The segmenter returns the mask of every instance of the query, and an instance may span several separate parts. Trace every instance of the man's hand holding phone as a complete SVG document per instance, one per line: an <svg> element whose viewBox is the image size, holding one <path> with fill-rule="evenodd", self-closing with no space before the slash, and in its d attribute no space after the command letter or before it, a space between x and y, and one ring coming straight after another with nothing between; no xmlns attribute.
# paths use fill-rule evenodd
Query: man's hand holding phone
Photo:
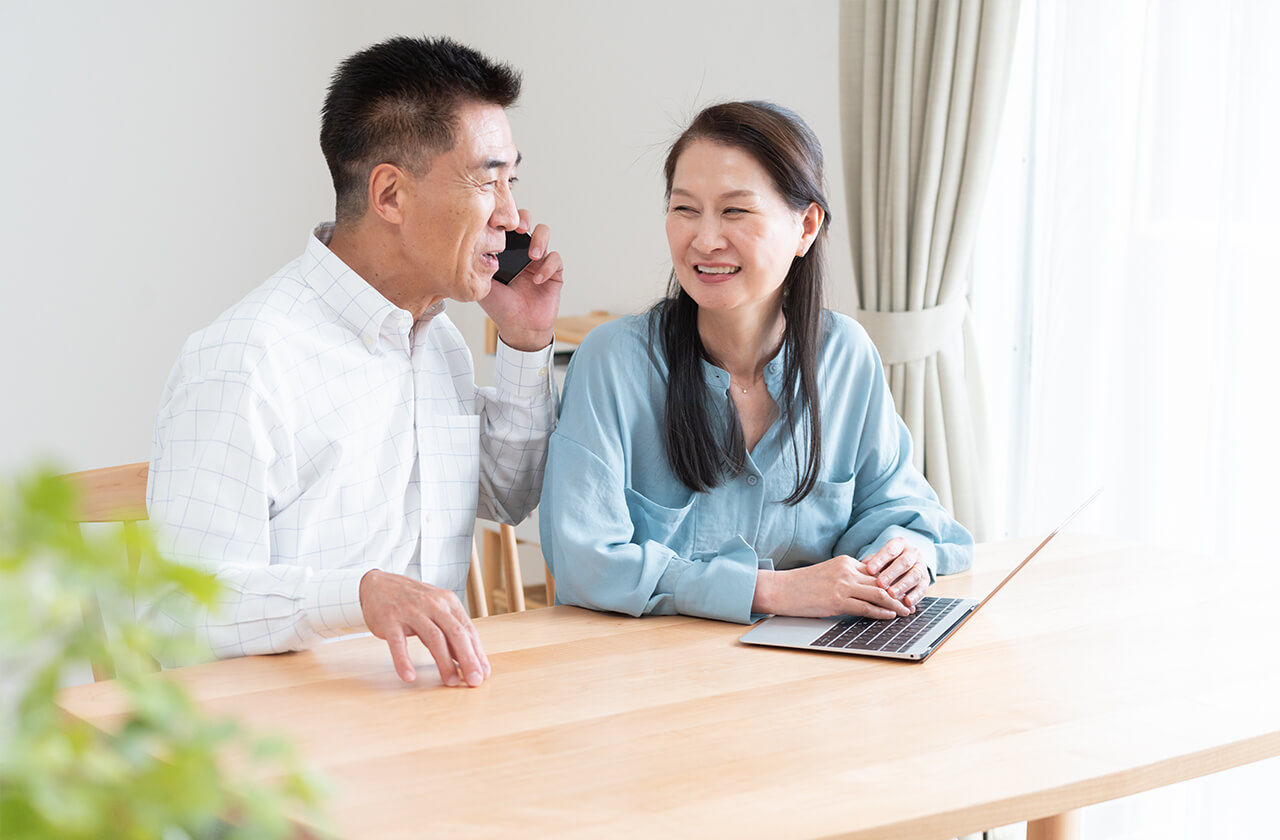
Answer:
<svg viewBox="0 0 1280 840"><path fill-rule="evenodd" d="M505 250L498 255L499 266L493 277L494 280L505 285L510 283L516 276L528 266L531 261L529 250L532 237L527 233L522 233L515 231L507 231Z"/></svg>
<svg viewBox="0 0 1280 840"><path fill-rule="evenodd" d="M563 264L559 253L549 250L549 228L542 224L531 227L528 210L519 210L520 222L514 231L508 231L506 249L498 255L499 266L488 295L480 301L481 306L497 325L503 342L514 349L528 351L544 349L551 342L563 279Z"/></svg>

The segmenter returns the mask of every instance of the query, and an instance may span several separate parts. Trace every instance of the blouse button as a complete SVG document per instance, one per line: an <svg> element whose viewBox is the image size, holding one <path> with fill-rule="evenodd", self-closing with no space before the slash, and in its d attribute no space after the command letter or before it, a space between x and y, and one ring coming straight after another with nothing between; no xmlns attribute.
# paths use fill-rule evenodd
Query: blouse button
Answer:
<svg viewBox="0 0 1280 840"><path fill-rule="evenodd" d="M755 486L758 482L758 477L755 475L749 475L746 477L746 481L749 486Z"/></svg>

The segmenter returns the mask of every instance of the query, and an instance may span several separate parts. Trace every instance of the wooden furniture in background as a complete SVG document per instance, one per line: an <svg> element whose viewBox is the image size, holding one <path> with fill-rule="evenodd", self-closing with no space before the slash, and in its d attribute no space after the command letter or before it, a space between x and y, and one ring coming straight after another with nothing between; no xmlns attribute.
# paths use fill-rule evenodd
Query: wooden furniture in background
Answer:
<svg viewBox="0 0 1280 840"><path fill-rule="evenodd" d="M125 522L127 527L136 527L136 522L147 520L146 493L149 466L147 461L72 473L64 476L77 491L80 503L79 522L90 523Z"/></svg>
<svg viewBox="0 0 1280 840"><path fill-rule="evenodd" d="M933 657L922 664L746 646L737 642L742 626L685 617L632 618L560 606L476 621L494 673L479 689L442 687L424 648L414 647L419 679L409 686L397 680L382 642L369 638L331 643L300 654L231 660L169 672L210 711L298 741L303 756L332 781L338 833L354 840L400 835L601 837L715 836L935 840L1026 820L1039 839L1071 836L1072 810L1280 754L1280 682L1254 644L1223 644L1223 634L1205 628L1205 558L1118 541L1061 534ZM981 598L1039 538L980 545L973 571L939 579L933 594ZM111 683L70 689L60 699L66 710L109 728L122 708ZM1229 607L1230 637L1273 638L1273 620L1264 610Z"/></svg>
<svg viewBox="0 0 1280 840"><path fill-rule="evenodd" d="M482 531L481 542L483 578L486 584L485 595L490 615L522 611L527 608L536 608L549 605L544 595L524 584L519 562L519 544L526 542L517 538L514 527L503 523L496 530L486 527Z"/></svg>
<svg viewBox="0 0 1280 840"><path fill-rule="evenodd" d="M538 548L537 544L518 537L513 526L502 524L498 528L480 527L483 577L487 588L486 595L489 614L499 614L539 608L555 604L555 584L549 568L544 567L544 583L524 583L520 566L520 545ZM520 592L520 600L512 598L514 592Z"/></svg>
<svg viewBox="0 0 1280 840"><path fill-rule="evenodd" d="M149 463L142 462L79 472L64 475L77 494L78 508L76 518L69 526L76 535L82 536L80 524L95 523L119 523L125 531L127 542L128 562L131 573L136 574L142 559L137 547L137 522L147 520L146 489ZM95 633L105 637L106 630L100 607L96 600L87 600L82 606L86 624ZM94 681L114 678L115 672L113 662L94 661L90 663Z"/></svg>

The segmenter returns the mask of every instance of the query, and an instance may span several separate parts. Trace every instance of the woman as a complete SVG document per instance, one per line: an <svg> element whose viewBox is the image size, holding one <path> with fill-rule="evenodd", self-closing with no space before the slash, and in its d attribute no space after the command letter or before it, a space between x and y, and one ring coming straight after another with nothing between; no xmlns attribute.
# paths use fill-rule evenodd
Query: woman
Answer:
<svg viewBox="0 0 1280 840"><path fill-rule="evenodd" d="M814 616L845 614L887 618L911 614L936 574L960 571L972 561L972 537L944 511L911 460L909 435L894 410L875 347L854 320L822 309L828 207L823 191L822 148L799 116L770 103L738 102L707 107L677 140L666 158L667 230L674 268L668 296L648 313L595 328L576 352L568 373L559 423L551 441L541 509L542 546L562 603L637 615L678 613L747 623L755 613Z"/></svg>

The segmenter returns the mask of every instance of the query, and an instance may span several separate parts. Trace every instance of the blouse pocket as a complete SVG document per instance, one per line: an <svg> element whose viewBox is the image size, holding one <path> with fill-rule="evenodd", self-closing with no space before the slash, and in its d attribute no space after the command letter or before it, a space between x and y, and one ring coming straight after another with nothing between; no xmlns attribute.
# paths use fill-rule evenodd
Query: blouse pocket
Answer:
<svg viewBox="0 0 1280 840"><path fill-rule="evenodd" d="M653 541L673 549L678 555L687 556L693 545L695 496L681 507L673 508L660 505L630 488L625 489L625 498L633 528L632 542L636 544Z"/></svg>
<svg viewBox="0 0 1280 840"><path fill-rule="evenodd" d="M808 565L830 559L837 542L849 527L852 515L855 481L851 479L843 482L818 481L809 495L795 507L796 522L795 535L782 567L787 568Z"/></svg>

